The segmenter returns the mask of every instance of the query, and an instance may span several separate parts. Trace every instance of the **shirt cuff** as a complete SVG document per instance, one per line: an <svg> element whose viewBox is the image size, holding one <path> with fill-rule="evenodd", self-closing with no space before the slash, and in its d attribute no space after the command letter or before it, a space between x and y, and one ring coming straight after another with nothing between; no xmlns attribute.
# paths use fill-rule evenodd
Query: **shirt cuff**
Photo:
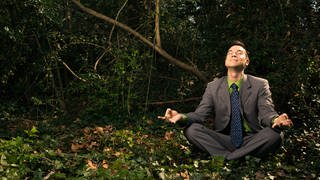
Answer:
<svg viewBox="0 0 320 180"><path fill-rule="evenodd" d="M188 118L189 119L187 115L182 113L180 113L181 115L181 119L177 122L178 126L182 127L186 128L185 127L189 126L190 122L189 124Z"/></svg>
<svg viewBox="0 0 320 180"><path fill-rule="evenodd" d="M275 120L279 117L279 115L275 115L277 116L274 116L271 122L271 127L273 125Z"/></svg>
<svg viewBox="0 0 320 180"><path fill-rule="evenodd" d="M189 117L185 114L181 113L182 119L180 120L187 120L188 118Z"/></svg>

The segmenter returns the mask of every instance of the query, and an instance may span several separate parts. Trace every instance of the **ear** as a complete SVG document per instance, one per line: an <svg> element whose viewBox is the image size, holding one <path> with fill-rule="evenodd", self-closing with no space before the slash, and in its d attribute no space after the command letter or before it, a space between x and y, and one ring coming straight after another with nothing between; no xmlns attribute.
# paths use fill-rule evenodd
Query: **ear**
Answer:
<svg viewBox="0 0 320 180"><path fill-rule="evenodd" d="M249 58L247 58L246 63L245 62L246 66L248 66L250 62Z"/></svg>

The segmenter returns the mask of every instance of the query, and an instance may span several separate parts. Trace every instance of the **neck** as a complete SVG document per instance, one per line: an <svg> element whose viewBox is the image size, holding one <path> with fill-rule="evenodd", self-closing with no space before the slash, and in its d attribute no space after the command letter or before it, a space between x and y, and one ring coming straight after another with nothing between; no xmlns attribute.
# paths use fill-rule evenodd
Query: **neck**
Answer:
<svg viewBox="0 0 320 180"><path fill-rule="evenodd" d="M228 69L228 74L227 72L228 78L228 79L234 82L238 81L239 80L243 77L244 73L243 69L242 71L237 71L233 69Z"/></svg>

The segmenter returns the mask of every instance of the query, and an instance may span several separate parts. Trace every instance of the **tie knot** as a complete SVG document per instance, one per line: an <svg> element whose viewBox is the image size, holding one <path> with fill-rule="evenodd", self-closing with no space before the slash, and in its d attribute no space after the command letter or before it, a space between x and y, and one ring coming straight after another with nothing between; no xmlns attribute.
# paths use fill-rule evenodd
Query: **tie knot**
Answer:
<svg viewBox="0 0 320 180"><path fill-rule="evenodd" d="M231 87L233 90L237 90L238 88L238 87L234 82L231 86Z"/></svg>

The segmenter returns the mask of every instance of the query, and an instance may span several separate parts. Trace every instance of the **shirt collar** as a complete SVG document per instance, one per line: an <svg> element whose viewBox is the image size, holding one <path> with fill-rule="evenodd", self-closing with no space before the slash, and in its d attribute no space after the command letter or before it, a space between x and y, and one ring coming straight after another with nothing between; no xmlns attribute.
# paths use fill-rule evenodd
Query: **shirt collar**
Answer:
<svg viewBox="0 0 320 180"><path fill-rule="evenodd" d="M241 86L243 81L243 77L241 77L241 79L235 82L232 81L228 79L227 82L228 80L228 86L230 90L232 84L234 83L238 86L239 90Z"/></svg>

